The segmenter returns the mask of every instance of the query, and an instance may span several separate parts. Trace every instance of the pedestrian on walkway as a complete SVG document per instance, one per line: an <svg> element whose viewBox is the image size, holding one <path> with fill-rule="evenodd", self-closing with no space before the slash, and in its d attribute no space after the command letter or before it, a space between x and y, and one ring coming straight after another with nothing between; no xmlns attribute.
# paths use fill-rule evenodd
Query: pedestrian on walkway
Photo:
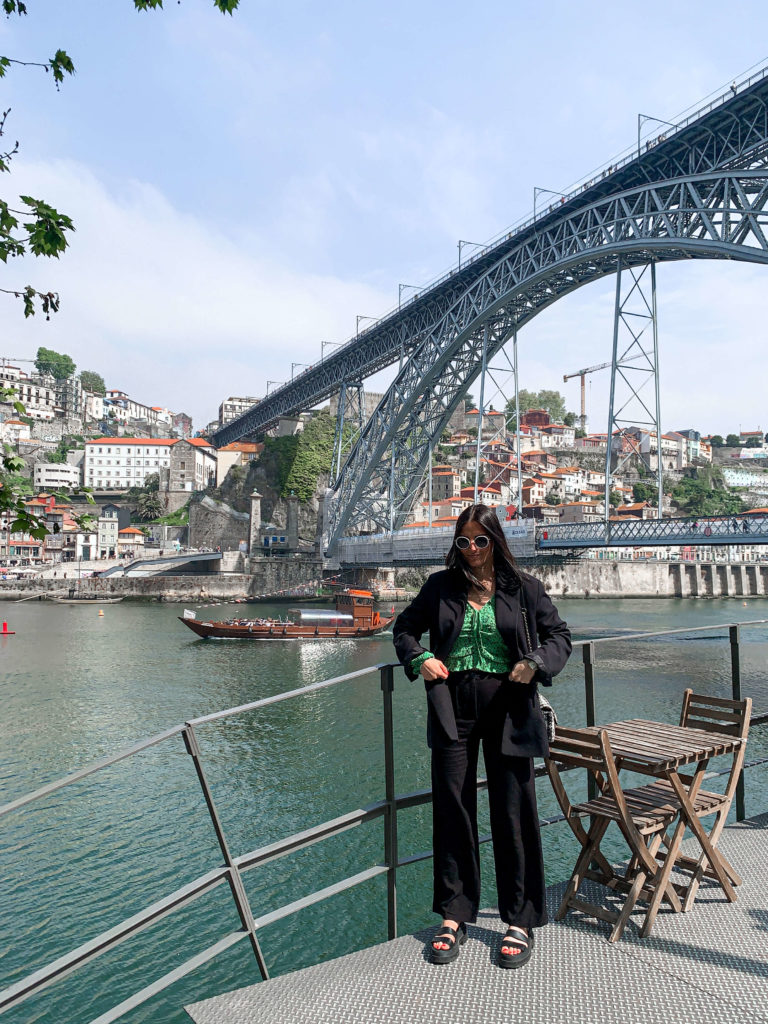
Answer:
<svg viewBox="0 0 768 1024"><path fill-rule="evenodd" d="M430 959L439 965L454 960L467 936L466 923L476 921L481 894L477 820L477 762L481 741L487 779L500 918L509 926L502 942L499 966L516 968L528 962L534 943L533 929L547 923L543 866L532 758L548 755L546 726L537 699L537 684L549 685L571 653L570 634L540 582L519 570L510 551L495 510L479 503L464 510L458 518L445 570L431 575L409 607L397 619L393 629L396 652L410 680L422 676L427 690L427 736L432 762L434 909L443 921L430 946ZM429 650L420 643L423 634L429 633Z"/></svg>

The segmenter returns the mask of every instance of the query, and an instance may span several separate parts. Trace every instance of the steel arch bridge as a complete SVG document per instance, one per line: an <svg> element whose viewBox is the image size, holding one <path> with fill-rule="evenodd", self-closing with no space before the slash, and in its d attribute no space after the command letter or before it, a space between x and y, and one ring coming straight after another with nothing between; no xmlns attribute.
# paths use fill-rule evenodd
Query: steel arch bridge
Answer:
<svg viewBox="0 0 768 1024"><path fill-rule="evenodd" d="M331 553L343 531L372 525L390 529L390 502L399 510L393 525L401 525L426 467L432 442L438 438L464 393L481 371L481 351L489 358L538 313L573 290L625 267L692 258L768 263L768 68L760 74L635 154L583 185L576 193L486 249L462 269L443 278L400 311L394 313L214 435L218 445L267 428L280 417L312 406L348 383L362 378L406 355L402 369L370 419L326 502L326 544Z"/></svg>

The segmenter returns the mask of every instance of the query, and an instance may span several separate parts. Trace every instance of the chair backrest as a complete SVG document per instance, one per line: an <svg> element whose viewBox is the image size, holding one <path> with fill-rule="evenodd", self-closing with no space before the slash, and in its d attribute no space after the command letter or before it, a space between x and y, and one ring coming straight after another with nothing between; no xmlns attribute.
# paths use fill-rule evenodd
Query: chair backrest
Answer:
<svg viewBox="0 0 768 1024"><path fill-rule="evenodd" d="M749 732L752 704L752 698L736 700L693 693L690 688L684 691L680 722L681 726L742 738L741 746L734 752L731 768L724 795L728 800L732 799L745 756L746 740Z"/></svg>
<svg viewBox="0 0 768 1024"><path fill-rule="evenodd" d="M751 698L736 700L705 695L695 693L689 688L684 691L680 722L681 726L746 738L749 730L752 702Z"/></svg>
<svg viewBox="0 0 768 1024"><path fill-rule="evenodd" d="M566 817L570 817L574 810L560 775L559 767L568 768L585 767L594 779L603 795L613 799L625 824L630 830L634 827L619 780L618 772L608 736L604 729L593 732L556 726L554 739L549 745L549 756L544 760L555 794Z"/></svg>

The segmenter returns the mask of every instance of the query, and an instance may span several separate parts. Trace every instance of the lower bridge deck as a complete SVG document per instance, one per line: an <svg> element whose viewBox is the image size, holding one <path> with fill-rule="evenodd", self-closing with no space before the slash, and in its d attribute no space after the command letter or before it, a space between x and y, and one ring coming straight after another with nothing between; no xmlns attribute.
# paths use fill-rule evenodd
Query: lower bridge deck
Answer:
<svg viewBox="0 0 768 1024"><path fill-rule="evenodd" d="M522 970L501 970L495 964L504 927L494 911L481 912L456 963L443 967L429 964L425 950L433 928L189 1006L186 1010L197 1024L341 1024L354 1021L382 1024L434 1024L439 1021L515 1024L597 1024L689 1024L768 1023L768 910L764 880L768 872L768 813L726 828L719 846L744 879L735 904L728 904L719 886L703 884L693 910L679 915L661 909L650 938L638 938L642 907L635 914L619 943L607 943L608 925L571 912L565 919L537 931L533 958ZM565 888L563 883L548 889L548 907L552 918ZM597 887L590 897L600 898Z"/></svg>

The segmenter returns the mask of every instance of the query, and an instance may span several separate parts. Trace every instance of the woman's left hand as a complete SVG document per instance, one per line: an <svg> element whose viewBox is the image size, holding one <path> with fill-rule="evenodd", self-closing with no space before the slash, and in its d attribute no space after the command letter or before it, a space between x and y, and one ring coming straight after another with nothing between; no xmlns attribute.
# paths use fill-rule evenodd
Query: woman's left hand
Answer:
<svg viewBox="0 0 768 1024"><path fill-rule="evenodd" d="M509 674L509 680L524 684L530 684L536 672L524 661L518 661Z"/></svg>

